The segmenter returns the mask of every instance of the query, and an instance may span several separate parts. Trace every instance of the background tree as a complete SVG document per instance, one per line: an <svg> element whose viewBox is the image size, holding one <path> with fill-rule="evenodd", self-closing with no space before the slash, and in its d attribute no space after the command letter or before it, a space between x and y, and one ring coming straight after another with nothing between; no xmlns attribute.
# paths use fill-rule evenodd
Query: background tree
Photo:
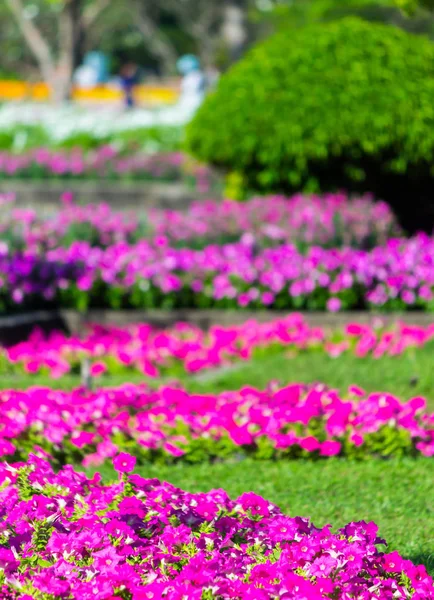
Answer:
<svg viewBox="0 0 434 600"><path fill-rule="evenodd" d="M144 42L150 52L155 58L159 60L162 72L167 75L172 74L176 72L176 63L178 56L177 48L165 31L163 26L164 16L161 10L153 0L129 0L127 5L136 26L142 36Z"/></svg>
<svg viewBox="0 0 434 600"><path fill-rule="evenodd" d="M68 98L74 70L82 58L82 50L87 33L110 4L110 0L94 0L90 1L78 0L42 0L28 5L22 0L6 0L6 4L13 16L22 36L35 59L43 79L49 84L52 90L52 97L55 102L61 102Z"/></svg>
<svg viewBox="0 0 434 600"><path fill-rule="evenodd" d="M212 65L219 61L224 63L237 58L241 52L248 38L247 12L248 4L247 0L228 0L220 2L213 0L167 0L163 3L157 3L152 0L130 0L130 6L134 16L136 24L150 48L162 61L168 72L176 57L183 53L183 48L177 55L175 45L161 27L165 18L171 18L176 26L191 42L191 50L198 54L204 65Z"/></svg>

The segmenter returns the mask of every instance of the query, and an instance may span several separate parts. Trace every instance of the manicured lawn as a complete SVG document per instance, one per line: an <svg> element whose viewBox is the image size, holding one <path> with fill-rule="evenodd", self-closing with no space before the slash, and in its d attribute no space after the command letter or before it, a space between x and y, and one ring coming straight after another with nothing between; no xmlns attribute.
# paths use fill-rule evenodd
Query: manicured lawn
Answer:
<svg viewBox="0 0 434 600"><path fill-rule="evenodd" d="M310 517L318 527L330 523L335 528L354 520L376 521L381 535L387 539L390 550L397 550L406 557L417 563L424 563L434 575L434 459L403 460L354 462L343 460L328 460L319 462L299 461L277 462L245 460L241 462L191 465L179 464L170 466L160 465L149 465L136 470L145 477L157 477L192 492L206 491L212 488L223 488L234 498L246 491L254 491L278 505L288 514ZM103 477L111 481L115 476L111 467L103 467L102 471Z"/></svg>
<svg viewBox="0 0 434 600"><path fill-rule="evenodd" d="M430 407L434 412L434 347L427 346L423 349L400 356L375 359L369 357L361 359L350 355L343 355L337 358L332 358L316 352L304 354L289 358L286 352L236 364L230 367L212 371L204 371L194 376L183 376L183 383L189 390L207 393L212 393L249 385L263 388L272 380L278 380L282 385L291 382L323 382L344 392L349 385L356 384L371 392L382 391L393 393L405 399L421 395L427 398ZM80 385L80 376L70 375L54 380L47 376L32 375L20 376L0 376L0 388L24 388L35 385L39 385L65 389L69 389ZM125 375L105 376L95 380L95 386L107 386L118 385L125 382ZM128 375L128 382L137 383L146 379L139 374ZM162 380L146 380L153 385L159 385Z"/></svg>
<svg viewBox="0 0 434 600"><path fill-rule="evenodd" d="M360 359L349 355L333 358L316 353L300 355L289 359L283 354L270 356L244 363L240 363L226 371L204 372L188 382L188 389L206 392L215 392L239 388L246 384L264 388L270 380L277 380L283 384L290 382L323 382L343 392L352 384L357 384L370 392L381 391L393 393L405 400L415 396L423 396L427 398L430 409L434 412L434 349L425 348L416 352L396 357L387 357L379 359L367 358Z"/></svg>

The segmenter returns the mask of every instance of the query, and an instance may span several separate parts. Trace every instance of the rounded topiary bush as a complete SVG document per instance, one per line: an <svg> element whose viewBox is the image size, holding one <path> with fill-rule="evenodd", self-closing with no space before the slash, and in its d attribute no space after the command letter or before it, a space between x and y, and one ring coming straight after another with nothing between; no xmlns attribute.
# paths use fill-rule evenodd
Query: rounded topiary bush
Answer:
<svg viewBox="0 0 434 600"><path fill-rule="evenodd" d="M248 188L257 191L293 192L301 189L326 191L345 188L350 191L369 191L390 202L407 229L432 228L434 221L434 44L426 38L409 34L392 26L369 23L356 18L347 18L333 23L313 25L297 31L279 33L255 48L222 78L216 91L207 98L187 130L187 149L202 160L242 175Z"/></svg>

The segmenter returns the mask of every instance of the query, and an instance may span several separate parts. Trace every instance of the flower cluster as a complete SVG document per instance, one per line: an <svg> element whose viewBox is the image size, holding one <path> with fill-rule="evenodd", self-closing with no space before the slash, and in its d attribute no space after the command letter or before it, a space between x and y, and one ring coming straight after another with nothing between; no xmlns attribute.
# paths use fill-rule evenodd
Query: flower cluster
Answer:
<svg viewBox="0 0 434 600"><path fill-rule="evenodd" d="M61 287L71 285L83 271L80 265L74 261L58 261L40 257L36 254L18 252L10 254L6 244L0 242L0 312L8 312L23 304L33 307L46 306L47 302L53 302Z"/></svg>
<svg viewBox="0 0 434 600"><path fill-rule="evenodd" d="M222 489L200 494L191 494L161 481L126 474L134 469L134 457L127 455L116 457L113 464L119 475L119 482L104 485L97 474L92 479L68 466L55 474L46 460L31 455L27 463L12 466L0 465L0 595L8 599L39 600L50 598L69 600L74 598L107 600L117 597L139 600L187 599L196 600L318 600L322 599L353 600L432 600L434 596L433 582L423 566L416 566L395 552L384 553L376 546L386 543L379 536L375 523L353 522L333 533L329 526L317 528L308 519L286 516L273 504L252 492L243 494L233 502Z"/></svg>
<svg viewBox="0 0 434 600"><path fill-rule="evenodd" d="M264 392L250 387L214 395L191 394L176 386L167 386L154 390L142 385L125 384L118 388L102 389L92 392L81 389L69 392L34 387L26 391L0 391L0 454L15 459L25 458L39 447L62 463L82 461L84 465L100 464L120 451L132 448L140 461L159 460L184 460L195 462L225 458L232 455L252 455L258 458L286 458L342 456L361 458L372 456L434 455L434 415L427 414L425 400L417 396L405 404L389 393L367 393L353 385L344 397L323 385L291 384L282 388L272 382Z"/></svg>
<svg viewBox="0 0 434 600"><path fill-rule="evenodd" d="M1 354L0 372L32 373L47 372L54 378L60 377L70 372L77 372L85 359L90 360L91 375L130 373L136 371L149 377L176 376L182 373L197 373L206 369L223 367L239 361L287 350L292 355L303 352L322 352L334 357L349 352L358 357L370 356L374 358L399 355L408 350L422 347L434 338L434 325L423 327L413 326L401 323L392 328L384 328L380 319L373 326L352 323L341 329L333 330L310 326L300 314L294 313L282 319L261 323L252 320L236 326L213 326L206 332L198 327L182 322L166 330L158 330L145 323L121 328L110 326L92 325L86 334L68 336L61 332L55 332L46 337L40 330L35 330L28 340L4 349Z"/></svg>
<svg viewBox="0 0 434 600"><path fill-rule="evenodd" d="M93 178L139 180L156 180L171 181L183 178L186 159L181 153L150 154L144 153L130 153L124 156L114 146L104 145L91 152L86 152L79 148L53 151L46 148L41 148L18 154L11 153L6 151L0 152L0 180L8 178L41 179L49 178L76 179ZM202 167L198 167L197 174L202 179L209 172Z"/></svg>
<svg viewBox="0 0 434 600"><path fill-rule="evenodd" d="M36 210L27 208L19 208L14 205L15 196L11 194L0 195L0 205L2 209L2 221L0 225L0 239L8 243L11 249L24 249L31 252L43 254L47 249L70 245L75 240L83 240L89 242L92 246L105 247L120 241L134 242L148 233L146 226L137 218L137 214L133 211L115 211L106 203L80 205L73 202L73 192L64 192L60 198L61 209L54 213L42 217Z"/></svg>

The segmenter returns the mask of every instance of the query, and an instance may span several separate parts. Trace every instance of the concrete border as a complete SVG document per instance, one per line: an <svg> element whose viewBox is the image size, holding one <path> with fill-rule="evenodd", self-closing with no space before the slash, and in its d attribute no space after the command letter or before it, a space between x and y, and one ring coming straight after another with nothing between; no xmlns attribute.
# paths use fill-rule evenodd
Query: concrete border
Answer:
<svg viewBox="0 0 434 600"><path fill-rule="evenodd" d="M59 201L61 195L66 191L71 191L74 195L75 200L83 204L95 203L103 201L116 209L130 209L139 210L153 207L166 208L186 209L195 200L209 198L210 193L205 194L189 188L182 182L130 182L103 180L90 180L86 181L60 180L29 181L9 179L0 181L0 193L14 193L16 197L16 206L37 209L43 212L51 212L60 206Z"/></svg>
<svg viewBox="0 0 434 600"><path fill-rule="evenodd" d="M102 310L94 309L82 314L66 310L61 313L74 330L76 323L86 324L90 322L123 326L131 323L148 322L157 327L166 327L180 321L188 322L197 325L202 328L207 328L213 325L234 325L241 324L249 320L255 320L259 322L267 322L288 316L289 311L214 310L175 310L171 311L157 310ZM365 323L372 323L379 319L388 324L404 321L416 325L426 325L434 323L434 314L423 312L393 313L376 313L364 311L355 311L353 312L332 313L322 312L302 312L303 317L313 326L338 327L352 322Z"/></svg>

